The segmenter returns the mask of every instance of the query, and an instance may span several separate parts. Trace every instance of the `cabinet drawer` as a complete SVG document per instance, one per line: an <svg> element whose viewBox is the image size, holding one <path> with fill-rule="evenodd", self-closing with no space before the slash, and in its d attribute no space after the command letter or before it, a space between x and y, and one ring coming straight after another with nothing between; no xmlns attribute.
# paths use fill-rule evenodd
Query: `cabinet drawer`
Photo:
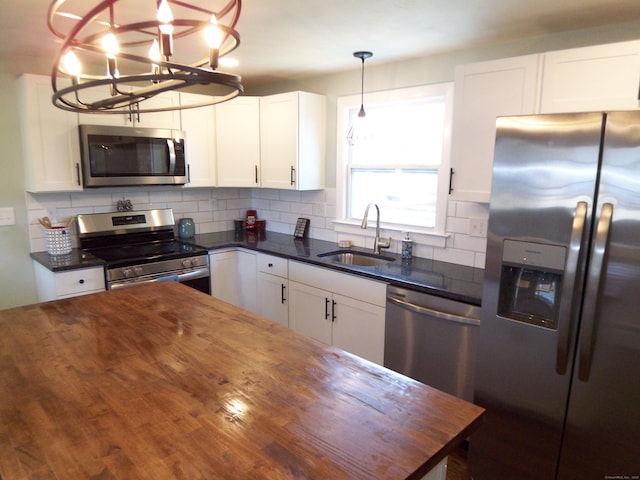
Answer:
<svg viewBox="0 0 640 480"><path fill-rule="evenodd" d="M82 292L101 290L105 290L104 269L101 267L94 268L80 269L61 272L55 274L56 296L70 295L71 294L76 295Z"/></svg>
<svg viewBox="0 0 640 480"><path fill-rule="evenodd" d="M328 268L313 266L302 262L290 261L289 266L290 280L294 281L332 292L368 303L384 307L386 300L386 283L381 282L364 278L360 276L334 271Z"/></svg>
<svg viewBox="0 0 640 480"><path fill-rule="evenodd" d="M287 279L288 273L288 260L284 258L260 253L257 256L257 265L258 271L282 277Z"/></svg>

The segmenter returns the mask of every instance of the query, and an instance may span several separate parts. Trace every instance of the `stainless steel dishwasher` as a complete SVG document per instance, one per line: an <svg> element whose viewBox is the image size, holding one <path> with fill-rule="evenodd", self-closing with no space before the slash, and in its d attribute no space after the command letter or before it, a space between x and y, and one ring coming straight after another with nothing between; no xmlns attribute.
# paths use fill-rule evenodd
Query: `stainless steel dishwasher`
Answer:
<svg viewBox="0 0 640 480"><path fill-rule="evenodd" d="M438 389L469 401L473 400L473 385L478 328L480 324L480 307L399 287L388 285L387 290L384 354L384 366Z"/></svg>

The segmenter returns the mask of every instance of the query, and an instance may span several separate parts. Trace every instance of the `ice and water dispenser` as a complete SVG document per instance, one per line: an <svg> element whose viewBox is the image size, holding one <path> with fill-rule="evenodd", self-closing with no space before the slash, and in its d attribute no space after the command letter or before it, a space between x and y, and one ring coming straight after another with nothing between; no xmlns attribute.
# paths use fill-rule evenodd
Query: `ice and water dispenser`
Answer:
<svg viewBox="0 0 640 480"><path fill-rule="evenodd" d="M558 319L558 307L560 300L560 289L565 265L566 247L562 246L512 240L505 240L503 246L503 252L498 305L498 315L510 319L556 330Z"/></svg>

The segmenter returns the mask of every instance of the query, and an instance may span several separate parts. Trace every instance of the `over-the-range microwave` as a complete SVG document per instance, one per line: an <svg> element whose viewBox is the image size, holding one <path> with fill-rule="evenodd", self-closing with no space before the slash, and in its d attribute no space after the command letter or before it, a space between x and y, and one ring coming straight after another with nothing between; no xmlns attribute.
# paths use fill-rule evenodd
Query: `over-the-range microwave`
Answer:
<svg viewBox="0 0 640 480"><path fill-rule="evenodd" d="M79 125L83 179L85 187L160 185L181 185L188 182L187 167L185 155L185 132L179 130L93 125Z"/></svg>

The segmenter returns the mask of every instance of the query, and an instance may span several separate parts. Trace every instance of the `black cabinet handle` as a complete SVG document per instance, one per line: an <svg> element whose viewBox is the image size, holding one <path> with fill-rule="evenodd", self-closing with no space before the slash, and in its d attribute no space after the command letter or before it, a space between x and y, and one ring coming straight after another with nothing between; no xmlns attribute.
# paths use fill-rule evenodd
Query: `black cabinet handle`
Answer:
<svg viewBox="0 0 640 480"><path fill-rule="evenodd" d="M295 169L292 165L291 167L290 178L290 184L293 185L295 184Z"/></svg>
<svg viewBox="0 0 640 480"><path fill-rule="evenodd" d="M286 300L285 296L285 292L286 288L284 284L281 284L281 303L284 304Z"/></svg>
<svg viewBox="0 0 640 480"><path fill-rule="evenodd" d="M452 194L453 191L452 182L453 177L454 173L455 173L453 168L450 168L450 172L449 187L449 194Z"/></svg>
<svg viewBox="0 0 640 480"><path fill-rule="evenodd" d="M330 300L329 299L325 297L325 320L329 318L329 313L328 308Z"/></svg>
<svg viewBox="0 0 640 480"><path fill-rule="evenodd" d="M84 279L80 279L79 282L79 284L84 284L85 283Z"/></svg>
<svg viewBox="0 0 640 480"><path fill-rule="evenodd" d="M76 163L75 166L76 169L77 183L78 186L81 186L80 173L80 168L79 163Z"/></svg>
<svg viewBox="0 0 640 480"><path fill-rule="evenodd" d="M336 311L336 305L337 303L334 299L332 302L332 322L335 322L336 318L335 309Z"/></svg>
<svg viewBox="0 0 640 480"><path fill-rule="evenodd" d="M255 183L258 184L258 167L259 166L255 165Z"/></svg>

